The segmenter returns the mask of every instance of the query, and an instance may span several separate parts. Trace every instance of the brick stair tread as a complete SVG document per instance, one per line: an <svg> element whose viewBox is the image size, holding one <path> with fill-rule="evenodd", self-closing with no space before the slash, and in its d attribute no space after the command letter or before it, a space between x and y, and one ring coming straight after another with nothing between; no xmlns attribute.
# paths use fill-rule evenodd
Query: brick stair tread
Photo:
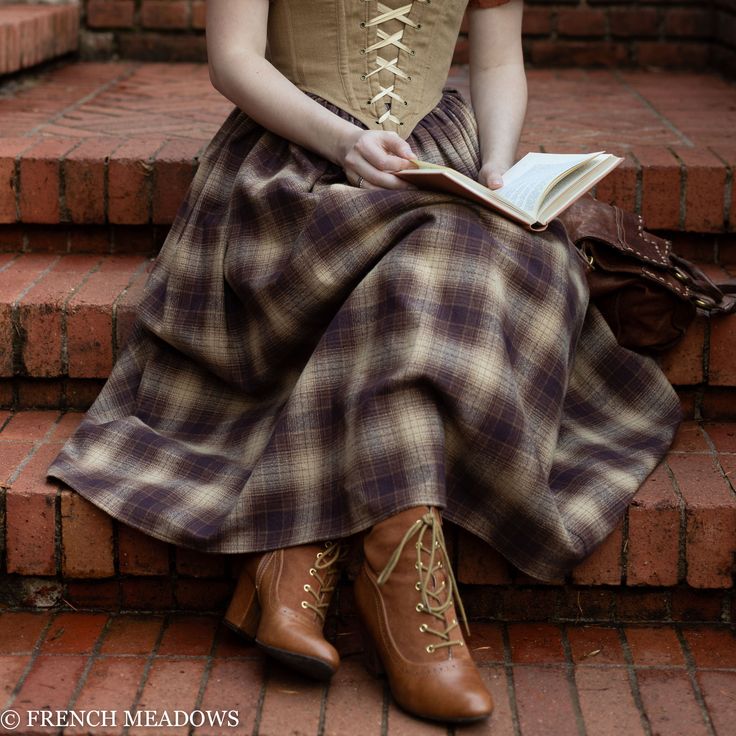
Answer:
<svg viewBox="0 0 736 736"><path fill-rule="evenodd" d="M724 625L589 625L533 623L473 623L468 643L496 706L489 722L458 728L416 720L404 714L389 698L386 682L366 671L354 614L339 620L334 639L343 661L330 683L313 683L265 660L259 650L224 627L215 612L171 615L62 610L48 612L19 610L0 612L0 654L4 667L8 714L18 711L21 726L16 733L33 734L51 731L34 728L32 719L43 712L56 727L76 716L81 724L68 733L120 733L127 723L133 733L186 733L187 723L195 724L195 734L299 734L307 736L381 733L385 736L448 736L452 734L603 734L697 736L733 733L733 693L736 686L736 635ZM186 725L167 730L165 717Z"/></svg>
<svg viewBox="0 0 736 736"><path fill-rule="evenodd" d="M127 334L140 291L145 282L150 259L140 255L67 255L31 253L29 254L0 254L0 376L21 375L36 378L107 378L119 346Z"/></svg>
<svg viewBox="0 0 736 736"><path fill-rule="evenodd" d="M59 223L139 225L170 224L196 167L198 155L232 108L210 85L205 64L109 63L77 63L49 71L16 92L0 99L0 176L16 186L0 190L0 223L53 224ZM714 74L652 71L558 70L529 70L530 109L520 149L529 150L543 144L546 151L604 149L625 156L627 161L598 186L597 196L643 212L650 228L715 233L736 230L736 190L731 185L732 168L736 161L736 85ZM467 68L454 67L448 83L467 94Z"/></svg>
<svg viewBox="0 0 736 736"><path fill-rule="evenodd" d="M27 410L0 413L0 491L5 497L4 531L6 572L23 576L52 576L64 580L109 579L112 584L119 576L146 577L176 574L223 579L219 590L225 589L232 574L224 555L209 555L172 547L116 522L67 487L45 478L45 469L84 416L79 412ZM733 561L736 550L736 496L732 479L736 470L736 422L703 422L685 421L668 455L642 486L628 510L627 518L599 549L573 571L570 581L576 585L621 586L630 588L686 585L697 590L730 589L733 585ZM454 539L458 578L463 583L479 585L528 585L537 582L514 570L488 546L462 532Z"/></svg>
<svg viewBox="0 0 736 736"><path fill-rule="evenodd" d="M0 253L0 379L20 376L35 379L56 379L64 377L83 379L103 379L107 377L119 349L126 337L152 261L147 256L133 254L107 255L96 254ZM736 368L732 359L732 346L736 336L736 314L709 320L702 318L696 320L681 343L662 357L661 364L672 383L678 386L736 387ZM736 278L736 265L728 267L704 265L705 270L715 279Z"/></svg>
<svg viewBox="0 0 736 736"><path fill-rule="evenodd" d="M50 5L41 3L11 3L0 5L0 47L4 51L0 56L0 76L17 72L77 50L79 29L79 5L75 3Z"/></svg>

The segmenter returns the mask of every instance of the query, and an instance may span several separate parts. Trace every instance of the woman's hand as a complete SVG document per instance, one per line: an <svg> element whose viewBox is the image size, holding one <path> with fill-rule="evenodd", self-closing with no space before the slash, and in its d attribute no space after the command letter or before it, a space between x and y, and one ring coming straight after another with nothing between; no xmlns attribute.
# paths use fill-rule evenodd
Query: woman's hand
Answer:
<svg viewBox="0 0 736 736"><path fill-rule="evenodd" d="M349 134L342 143L340 161L349 182L367 189L403 189L412 188L409 184L391 173L412 167L411 160L416 158L407 142L394 132L382 131L369 131L359 129Z"/></svg>
<svg viewBox="0 0 736 736"><path fill-rule="evenodd" d="M490 189L500 189L503 185L503 174L510 167L502 166L489 162L484 164L480 170L478 177L479 182Z"/></svg>

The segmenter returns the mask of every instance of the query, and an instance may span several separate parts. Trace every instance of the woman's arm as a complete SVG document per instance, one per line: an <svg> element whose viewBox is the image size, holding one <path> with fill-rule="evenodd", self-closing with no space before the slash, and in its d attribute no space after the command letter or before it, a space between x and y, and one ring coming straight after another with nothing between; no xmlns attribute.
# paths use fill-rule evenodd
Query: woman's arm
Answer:
<svg viewBox="0 0 736 736"><path fill-rule="evenodd" d="M501 176L514 162L526 111L527 90L521 40L521 26L523 11L523 0L512 0L508 3L492 8L469 8L470 65L471 98L478 124L481 150L482 165L479 180L493 189L502 186Z"/></svg>
<svg viewBox="0 0 736 736"><path fill-rule="evenodd" d="M363 176L366 187L407 188L408 184L389 173L411 166L407 160L413 157L410 146L395 133L365 130L335 115L297 88L265 59L269 0L207 0L207 47L211 82L215 88L258 123L276 134L317 153L344 168L350 182L355 183Z"/></svg>

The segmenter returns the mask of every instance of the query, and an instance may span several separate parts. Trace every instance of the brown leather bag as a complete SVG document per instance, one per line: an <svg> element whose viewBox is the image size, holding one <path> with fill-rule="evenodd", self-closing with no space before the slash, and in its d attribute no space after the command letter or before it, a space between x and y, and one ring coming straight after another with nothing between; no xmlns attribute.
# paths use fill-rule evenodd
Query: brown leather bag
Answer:
<svg viewBox="0 0 736 736"><path fill-rule="evenodd" d="M736 313L736 281L717 285L696 266L672 252L671 242L646 232L642 217L596 200L587 195L576 202L559 216L569 237L585 260L591 300L599 309L621 345L645 353L656 353L669 349L681 339L699 310L709 314Z"/></svg>

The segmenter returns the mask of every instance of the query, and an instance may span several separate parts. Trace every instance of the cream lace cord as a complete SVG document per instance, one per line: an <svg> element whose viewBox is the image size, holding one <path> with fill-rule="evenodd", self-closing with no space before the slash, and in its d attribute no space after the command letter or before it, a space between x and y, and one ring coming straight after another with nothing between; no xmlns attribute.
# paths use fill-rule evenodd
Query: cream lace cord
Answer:
<svg viewBox="0 0 736 736"><path fill-rule="evenodd" d="M378 585L383 585L388 579L398 563L404 548L411 538L418 535L415 545L417 552L416 568L420 577L415 586L420 595L420 601L416 606L417 611L435 617L443 626L445 630L433 629L427 624L420 625L420 631L434 635L443 640L439 643L434 643L426 645L426 651L430 653L442 647L465 646L462 639L450 639L450 632L459 625L455 618L448 624L445 620L445 614L452 605L455 599L468 635L470 634L464 608L458 592L456 580L450 565L444 566L441 558L437 559L439 550L442 558L447 559L446 546L439 519L430 511L426 513L410 527L397 547L377 580ZM448 591L445 579L438 588L435 576L441 568L451 583ZM429 549L424 544L424 537L431 529L431 536ZM429 556L428 564L424 564L422 554Z"/></svg>
<svg viewBox="0 0 736 736"><path fill-rule="evenodd" d="M314 565L309 571L309 575L315 578L318 583L317 589L313 588L311 584L304 584L304 591L308 593L313 597L314 601L306 600L301 601L301 608L313 610L324 623L326 612L329 606L329 594L335 590L337 571L336 566L344 559L346 551L342 544L329 541L324 544L325 550L317 553Z"/></svg>
<svg viewBox="0 0 736 736"><path fill-rule="evenodd" d="M361 24L361 27L376 27L378 39L375 43L361 50L362 54L378 51L391 45L398 51L393 59L388 60L377 54L375 61L375 69L362 76L364 80L381 72L386 71L404 80L411 81L411 77L398 67L400 50L414 56L414 50L408 47L403 41L404 30L407 25L417 30L421 25L408 17L412 10L415 3L421 3L430 4L431 0L415 0L393 10L380 2L377 3L378 15ZM385 111L377 117L376 123L381 124L387 120L401 125L401 119L392 113L392 104L394 100L401 104L408 104L400 95L395 92L395 83L387 87L381 86L380 90L368 101L368 105L375 105L388 97ZM377 26L393 20L401 22L405 26L395 32L390 34Z"/></svg>

